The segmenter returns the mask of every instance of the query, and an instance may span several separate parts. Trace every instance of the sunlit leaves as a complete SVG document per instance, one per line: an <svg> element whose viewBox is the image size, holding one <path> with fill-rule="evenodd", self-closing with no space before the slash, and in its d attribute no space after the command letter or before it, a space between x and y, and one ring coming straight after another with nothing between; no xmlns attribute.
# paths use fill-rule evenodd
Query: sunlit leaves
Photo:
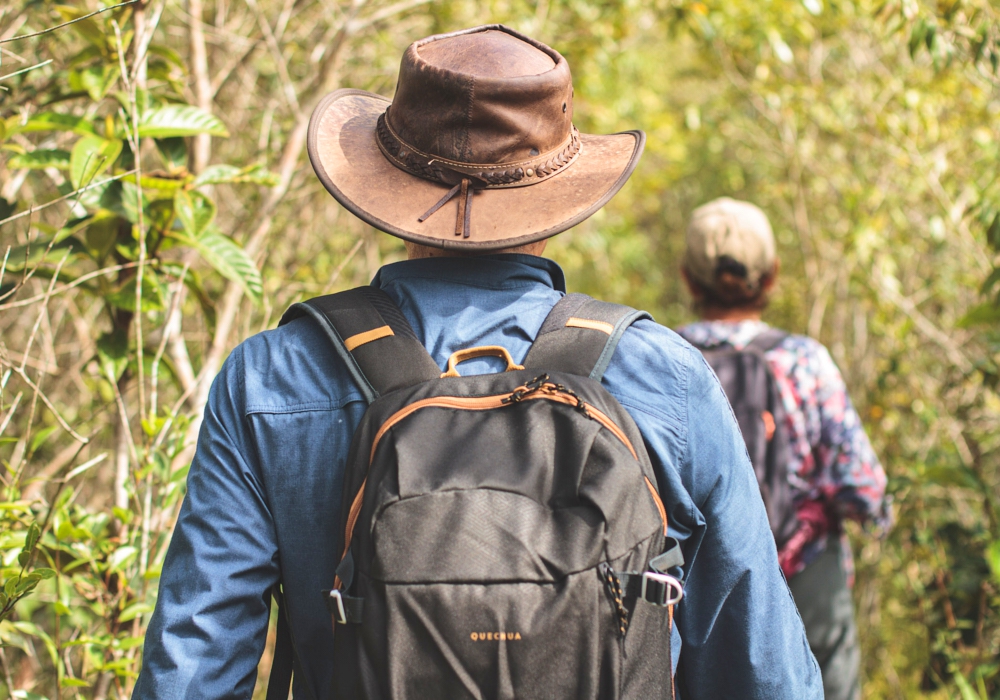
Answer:
<svg viewBox="0 0 1000 700"><path fill-rule="evenodd" d="M169 104L164 106L151 109L143 113L139 118L138 131L140 136L160 138L205 134L224 137L229 135L223 123L215 116L190 105Z"/></svg>
<svg viewBox="0 0 1000 700"><path fill-rule="evenodd" d="M214 202L202 193L195 191L188 191L182 190L176 193L174 200L175 211L178 219L181 223L185 232L189 237L197 239L213 220L216 213L216 207Z"/></svg>
<svg viewBox="0 0 1000 700"><path fill-rule="evenodd" d="M60 170L68 170L70 166L70 153L60 149L37 149L21 154L14 154L8 161L7 166L12 169L37 169L54 168Z"/></svg>
<svg viewBox="0 0 1000 700"><path fill-rule="evenodd" d="M18 133L28 133L54 131L69 131L84 135L95 134L94 126L89 119L68 114L53 112L43 112L32 116L23 123L8 124L8 132L13 134Z"/></svg>
<svg viewBox="0 0 1000 700"><path fill-rule="evenodd" d="M90 184L94 177L108 169L122 152L122 141L118 139L105 139L95 135L81 137L73 147L70 160L70 178L75 188L80 188Z"/></svg>
<svg viewBox="0 0 1000 700"><path fill-rule="evenodd" d="M262 166L258 165L250 166L242 169L231 165L211 165L203 171L194 181L195 186L211 184L236 183L251 183L261 185L272 186L278 183L278 177Z"/></svg>
<svg viewBox="0 0 1000 700"><path fill-rule="evenodd" d="M239 285L255 304L259 304L263 294L263 287L260 272L245 251L232 239L215 230L209 230L196 239L187 238L183 241L193 248L220 274Z"/></svg>

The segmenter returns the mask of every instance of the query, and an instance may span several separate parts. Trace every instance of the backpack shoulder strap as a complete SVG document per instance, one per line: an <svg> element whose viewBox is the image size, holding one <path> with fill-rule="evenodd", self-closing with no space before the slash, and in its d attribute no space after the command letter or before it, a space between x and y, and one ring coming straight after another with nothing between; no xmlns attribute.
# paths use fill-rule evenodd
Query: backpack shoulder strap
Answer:
<svg viewBox="0 0 1000 700"><path fill-rule="evenodd" d="M279 326L304 316L314 318L324 330L369 404L385 393L439 377L441 371L419 340L400 310L386 293L374 287L366 286L334 294L318 297L292 305L281 318Z"/></svg>
<svg viewBox="0 0 1000 700"><path fill-rule="evenodd" d="M625 330L634 322L643 318L652 318L649 314L626 306L594 300L585 294L567 294L553 307L542 326L523 363L526 368L559 371L585 376L600 381Z"/></svg>
<svg viewBox="0 0 1000 700"><path fill-rule="evenodd" d="M777 328L770 328L754 337L745 347L745 350L762 354L767 352L775 348L790 335L786 332Z"/></svg>

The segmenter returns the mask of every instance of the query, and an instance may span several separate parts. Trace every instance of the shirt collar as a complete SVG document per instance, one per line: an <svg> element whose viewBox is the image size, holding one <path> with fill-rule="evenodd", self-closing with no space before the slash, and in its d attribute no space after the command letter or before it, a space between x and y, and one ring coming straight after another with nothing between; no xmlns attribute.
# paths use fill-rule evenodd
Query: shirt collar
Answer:
<svg viewBox="0 0 1000 700"><path fill-rule="evenodd" d="M740 351L749 344L756 336L771 327L763 321L751 320L741 321L701 321L687 325L679 330L680 334L690 342L701 347L708 348L727 344Z"/></svg>
<svg viewBox="0 0 1000 700"><path fill-rule="evenodd" d="M565 276L560 266L552 260L537 256L521 254L493 254L480 256L425 258L394 263L382 267L376 274L371 283L373 287L383 288L396 281L407 278L419 278L439 280L443 283L486 288L507 288L543 284L560 292L566 293Z"/></svg>

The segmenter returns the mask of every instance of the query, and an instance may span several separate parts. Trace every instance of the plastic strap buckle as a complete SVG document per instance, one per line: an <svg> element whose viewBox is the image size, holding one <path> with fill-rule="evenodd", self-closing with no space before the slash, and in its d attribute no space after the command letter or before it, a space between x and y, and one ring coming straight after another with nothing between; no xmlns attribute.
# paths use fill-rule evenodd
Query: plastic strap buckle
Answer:
<svg viewBox="0 0 1000 700"><path fill-rule="evenodd" d="M640 596L646 602L663 607L675 605L680 602L684 594L683 588L679 580L670 575L647 571L643 573Z"/></svg>
<svg viewBox="0 0 1000 700"><path fill-rule="evenodd" d="M348 621L341 592L337 588L330 591L329 596L332 601L336 601L336 608L335 612L332 605L329 606L336 622L339 624L347 624Z"/></svg>

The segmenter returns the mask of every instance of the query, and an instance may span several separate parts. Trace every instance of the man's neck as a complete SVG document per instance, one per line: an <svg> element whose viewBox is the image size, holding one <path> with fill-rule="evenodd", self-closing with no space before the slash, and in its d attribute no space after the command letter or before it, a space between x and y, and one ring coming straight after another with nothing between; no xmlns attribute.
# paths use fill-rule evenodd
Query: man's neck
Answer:
<svg viewBox="0 0 1000 700"><path fill-rule="evenodd" d="M466 257L478 255L475 253L463 252L432 247L406 241L407 258L412 260L435 257ZM547 238L533 243L490 251L495 254L514 253L541 256L546 246Z"/></svg>
<svg viewBox="0 0 1000 700"><path fill-rule="evenodd" d="M706 321L717 321L736 322L749 320L756 321L760 321L762 317L761 310L753 308L737 307L732 308L716 307L708 307L701 311L701 318Z"/></svg>

